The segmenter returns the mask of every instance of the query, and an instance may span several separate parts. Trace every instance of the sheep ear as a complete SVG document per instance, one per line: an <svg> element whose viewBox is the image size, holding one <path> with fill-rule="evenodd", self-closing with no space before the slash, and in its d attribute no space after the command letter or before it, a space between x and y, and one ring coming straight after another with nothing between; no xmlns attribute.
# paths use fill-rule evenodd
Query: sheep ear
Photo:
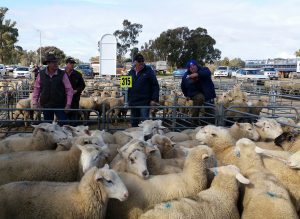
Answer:
<svg viewBox="0 0 300 219"><path fill-rule="evenodd" d="M209 155L207 154L203 154L202 156L202 160L203 160L209 157Z"/></svg>
<svg viewBox="0 0 300 219"><path fill-rule="evenodd" d="M109 165L107 164L105 164L103 168L104 169L109 169Z"/></svg>
<svg viewBox="0 0 300 219"><path fill-rule="evenodd" d="M236 124L239 128L240 126L241 125L237 122L235 122L235 126Z"/></svg>
<svg viewBox="0 0 300 219"><path fill-rule="evenodd" d="M255 148L255 152L258 154L263 154L264 153L264 149L261 148L256 146Z"/></svg>
<svg viewBox="0 0 300 219"><path fill-rule="evenodd" d="M250 184L250 180L244 177L242 174L238 173L236 175L236 179L240 182L244 184Z"/></svg>
<svg viewBox="0 0 300 219"><path fill-rule="evenodd" d="M148 155L155 152L157 149L158 148L147 146L146 145L145 150L146 154Z"/></svg>

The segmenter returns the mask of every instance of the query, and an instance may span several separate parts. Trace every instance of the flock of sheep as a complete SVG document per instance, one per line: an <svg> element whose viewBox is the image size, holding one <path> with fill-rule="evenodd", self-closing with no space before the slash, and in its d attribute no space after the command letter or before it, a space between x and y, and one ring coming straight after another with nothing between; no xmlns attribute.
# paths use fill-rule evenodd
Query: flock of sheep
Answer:
<svg viewBox="0 0 300 219"><path fill-rule="evenodd" d="M255 123L235 123L229 128L212 125L201 126L194 129L187 129L181 132L172 132L162 125L162 120L147 120L139 124L138 128L131 128L113 133L97 130L89 130L88 126L60 126L56 124L42 123L35 125L32 133L20 133L7 137L0 142L0 218L157 218L277 218L297 218L300 211L300 191L299 187L300 149L299 124L289 119L283 118L274 119L262 118Z"/></svg>

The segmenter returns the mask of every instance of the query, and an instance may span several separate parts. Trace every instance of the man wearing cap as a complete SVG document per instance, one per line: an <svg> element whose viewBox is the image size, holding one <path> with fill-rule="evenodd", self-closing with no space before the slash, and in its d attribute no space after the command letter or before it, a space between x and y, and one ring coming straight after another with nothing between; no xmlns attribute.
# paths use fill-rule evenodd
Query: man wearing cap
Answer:
<svg viewBox="0 0 300 219"><path fill-rule="evenodd" d="M144 58L141 54L137 54L134 59L134 67L129 71L128 75L132 77L132 87L128 91L129 106L144 106L157 105L159 98L159 85L156 76L154 72L150 66L145 65ZM149 118L149 114L150 108L132 108L131 111L131 123L132 127L137 127L140 122Z"/></svg>
<svg viewBox="0 0 300 219"><path fill-rule="evenodd" d="M81 74L81 73L73 69L76 62L74 58L70 57L66 59L66 65L65 72L69 79L73 89L73 96L71 105L71 109L79 109L79 104L81 92L83 91L85 87L85 83ZM70 111L67 115L68 119L71 120L78 120L78 112L74 111Z"/></svg>
<svg viewBox="0 0 300 219"><path fill-rule="evenodd" d="M67 75L63 71L58 68L58 60L54 54L47 54L45 62L48 66L40 72L37 77L34 85L34 89L31 104L33 109L38 108L61 108L66 110L70 109L73 95L73 90L70 82ZM54 113L59 121L68 119L64 110L43 110L44 120L54 121ZM61 121L60 124L64 124Z"/></svg>
<svg viewBox="0 0 300 219"><path fill-rule="evenodd" d="M210 103L214 104L214 99L216 96L214 85L211 78L211 74L210 70L206 67L203 67L199 66L195 60L190 60L187 64L187 70L183 76L182 79L181 84L181 88L184 95L189 101L189 99L193 100L193 106L199 106L204 104L204 102ZM193 109L192 110L192 117L199 117L199 108L195 108ZM207 113L209 113L209 109L208 111L206 110ZM197 124L199 123L197 120Z"/></svg>

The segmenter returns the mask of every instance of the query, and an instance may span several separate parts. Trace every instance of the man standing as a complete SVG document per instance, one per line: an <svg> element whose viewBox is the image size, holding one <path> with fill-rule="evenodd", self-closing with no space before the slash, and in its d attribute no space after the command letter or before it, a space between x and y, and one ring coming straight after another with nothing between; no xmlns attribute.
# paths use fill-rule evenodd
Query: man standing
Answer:
<svg viewBox="0 0 300 219"><path fill-rule="evenodd" d="M66 66L65 71L69 79L73 89L73 97L71 105L71 109L79 109L79 104L81 92L83 91L85 87L85 83L81 74L81 73L73 69L76 62L74 58L70 57L66 59ZM79 119L78 112L74 111L70 111L67 115L68 119L71 120L77 120Z"/></svg>
<svg viewBox="0 0 300 219"><path fill-rule="evenodd" d="M137 54L134 59L134 66L129 72L129 74L132 78L132 88L129 89L128 94L129 102L129 106L144 106L157 105L159 98L159 85L156 76L154 72L150 66L145 65L144 58L141 54ZM131 123L132 127L137 127L140 122L145 120L149 118L149 114L150 108L136 108L131 110Z"/></svg>
<svg viewBox="0 0 300 219"><path fill-rule="evenodd" d="M47 54L45 62L47 63L47 67L41 71L38 75L35 82L34 87L31 104L33 109L40 107L43 108L63 108L66 110L70 109L73 95L73 90L70 82L67 75L63 71L58 68L58 60L54 54ZM62 120L67 120L66 112L62 110L43 110L44 120L54 121L54 113L60 122Z"/></svg>
<svg viewBox="0 0 300 219"><path fill-rule="evenodd" d="M206 67L203 67L199 66L195 60L190 60L187 64L187 72L183 75L181 83L181 88L184 95L189 101L189 99L193 100L193 106L200 106L204 104L204 102L213 103L214 103L214 99L216 96L214 85L211 78L211 74L210 70ZM192 111L192 117L199 117L199 108L193 108ZM212 113L208 110L206 110L207 113ZM197 123L199 123L198 120ZM197 120L196 118L195 121Z"/></svg>

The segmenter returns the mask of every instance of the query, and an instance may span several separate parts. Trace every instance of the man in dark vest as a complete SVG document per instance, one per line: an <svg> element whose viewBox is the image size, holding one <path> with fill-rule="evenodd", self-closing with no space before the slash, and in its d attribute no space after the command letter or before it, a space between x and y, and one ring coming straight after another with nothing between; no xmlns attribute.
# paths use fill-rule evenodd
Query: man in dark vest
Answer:
<svg viewBox="0 0 300 219"><path fill-rule="evenodd" d="M71 107L71 109L79 109L79 104L81 92L83 91L85 87L85 83L84 81L81 73L75 70L74 69L74 65L76 62L74 58L70 57L66 59L66 65L65 72L67 75L69 79L73 89L73 97ZM76 111L70 111L67 115L68 119L71 120L77 120L79 119L78 112Z"/></svg>
<svg viewBox="0 0 300 219"><path fill-rule="evenodd" d="M67 120L67 117L65 111L60 109L64 109L66 110L70 109L73 95L73 89L67 75L63 71L58 68L58 60L54 54L48 54L45 61L48 66L40 72L37 77L34 85L34 89L31 104L33 109L38 108L57 108L61 110L43 110L44 120L48 120L48 122L54 121L54 113L59 121ZM59 123L62 124L62 122Z"/></svg>

